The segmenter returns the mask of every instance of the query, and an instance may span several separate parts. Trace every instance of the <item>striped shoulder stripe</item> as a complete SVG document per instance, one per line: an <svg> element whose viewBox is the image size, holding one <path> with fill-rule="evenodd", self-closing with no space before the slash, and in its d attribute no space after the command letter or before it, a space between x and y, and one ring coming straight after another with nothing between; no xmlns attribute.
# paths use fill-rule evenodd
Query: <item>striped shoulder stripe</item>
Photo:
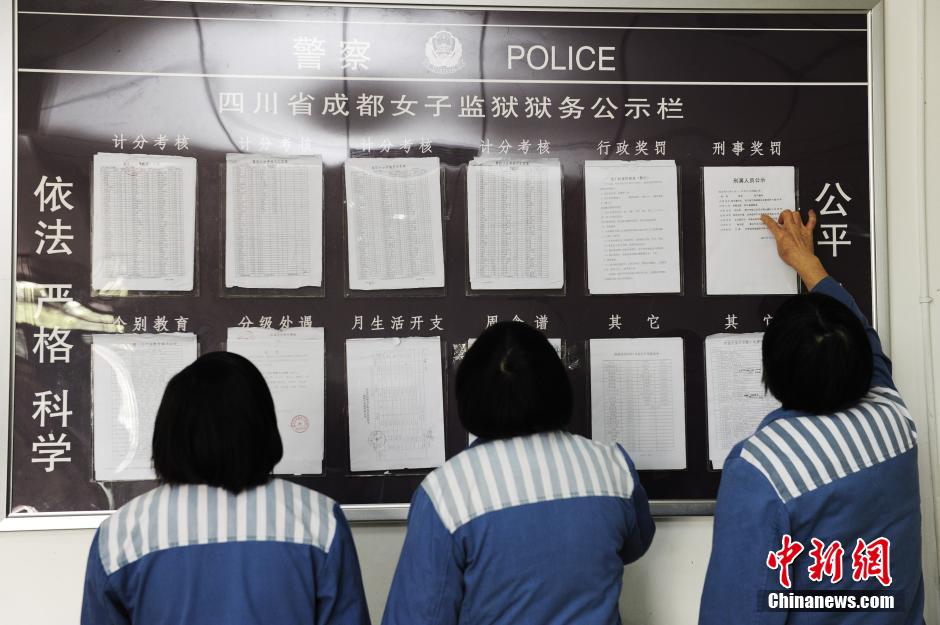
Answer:
<svg viewBox="0 0 940 625"><path fill-rule="evenodd" d="M778 419L762 427L744 442L740 457L763 474L782 501L787 502L806 493L907 452L916 445L916 432L908 411L895 391L876 387L854 407L829 415Z"/></svg>
<svg viewBox="0 0 940 625"><path fill-rule="evenodd" d="M604 445L579 436L561 432L539 434L492 441L477 445L459 454L429 475L421 484L445 527L452 532L472 520L489 512L526 504L587 496L606 496L630 498L635 487L625 456L616 446Z"/></svg>
<svg viewBox="0 0 940 625"><path fill-rule="evenodd" d="M161 486L134 499L112 515L100 526L98 544L100 558L106 573L110 574L151 553L179 546L250 541L288 542L313 546L328 553L337 529L333 500L317 492L283 480L273 479L264 485L235 494L219 488L202 485Z"/></svg>

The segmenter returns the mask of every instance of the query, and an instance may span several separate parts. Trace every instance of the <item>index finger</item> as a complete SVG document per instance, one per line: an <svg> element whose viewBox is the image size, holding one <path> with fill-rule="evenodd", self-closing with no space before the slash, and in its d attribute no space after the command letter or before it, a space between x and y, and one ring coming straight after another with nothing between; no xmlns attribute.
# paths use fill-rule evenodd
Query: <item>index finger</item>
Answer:
<svg viewBox="0 0 940 625"><path fill-rule="evenodd" d="M771 232L776 239L782 235L783 229L781 225L773 218L766 214L762 214L760 218L765 225Z"/></svg>

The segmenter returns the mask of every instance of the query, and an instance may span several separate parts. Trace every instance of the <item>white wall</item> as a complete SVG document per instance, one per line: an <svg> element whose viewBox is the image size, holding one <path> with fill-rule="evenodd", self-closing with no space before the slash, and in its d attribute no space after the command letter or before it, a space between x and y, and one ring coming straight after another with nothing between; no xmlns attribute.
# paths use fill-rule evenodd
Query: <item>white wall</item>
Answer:
<svg viewBox="0 0 940 625"><path fill-rule="evenodd" d="M928 455L931 442L927 440L927 384L924 365L924 352L935 354L940 365L940 303L931 307L934 333L926 337L920 324L920 277L923 271L914 242L918 235L917 206L924 185L918 181L916 148L921 130L917 124L917 57L925 53L914 34L919 26L918 0L885 0L887 155L888 166L890 325L896 380L918 420L921 434L921 477L923 500L928 623L940 623L940 604L933 513L935 502ZM77 623L86 554L92 531L0 532L0 607L5 622L32 625L63 625ZM656 539L647 557L626 569L622 607L626 624L683 625L695 622L711 537L711 518L659 519ZM928 58L927 182L928 202L932 208L928 225L932 241L940 241L940 105L940 0L927 0ZM379 618L404 535L402 526L361 526L354 529L373 619ZM0 7L0 85L9 85L10 21L7 0ZM0 193L0 258L9 258L10 193ZM931 251L930 262L933 297L940 297L940 247ZM0 122L0 146L13 146L9 125ZM10 98L0 96L0 120L9 119ZM9 171L9 149L0 149L0 172ZM1 275L0 293L10 293L9 276ZM0 311L0 327L6 327L4 313ZM762 6L758 0L743 5Z"/></svg>

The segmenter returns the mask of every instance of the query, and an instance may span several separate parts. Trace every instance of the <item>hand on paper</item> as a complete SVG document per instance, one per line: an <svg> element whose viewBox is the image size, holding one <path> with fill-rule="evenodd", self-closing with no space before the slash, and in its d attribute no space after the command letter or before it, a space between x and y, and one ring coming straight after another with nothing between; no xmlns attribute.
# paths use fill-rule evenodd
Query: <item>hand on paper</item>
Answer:
<svg viewBox="0 0 940 625"><path fill-rule="evenodd" d="M813 250L813 233L816 223L816 213L810 209L807 224L803 224L800 214L796 211L784 210L776 220L765 214L761 218L776 240L778 254L784 262L798 272L801 278L809 290L828 275Z"/></svg>

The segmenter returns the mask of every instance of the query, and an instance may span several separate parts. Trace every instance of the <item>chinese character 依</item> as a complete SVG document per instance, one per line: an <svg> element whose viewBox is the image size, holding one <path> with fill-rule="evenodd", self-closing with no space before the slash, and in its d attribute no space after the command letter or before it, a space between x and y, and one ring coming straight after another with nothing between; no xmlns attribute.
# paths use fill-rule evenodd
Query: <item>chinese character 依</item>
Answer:
<svg viewBox="0 0 940 625"><path fill-rule="evenodd" d="M779 569L779 582L782 587L791 589L792 583L790 576L789 565L804 551L804 546L798 541L793 541L789 534L784 534L782 540L782 545L781 550L769 552L767 557L766 564L769 568L774 570Z"/></svg>
<svg viewBox="0 0 940 625"><path fill-rule="evenodd" d="M48 177L43 175L33 194L40 199L40 204L39 208L40 212L44 212L46 208L49 208L49 212L55 212L62 208L69 210L73 210L73 206L67 199L72 193L73 182L63 182L61 176L55 176L55 182L49 181Z"/></svg>
<svg viewBox="0 0 940 625"><path fill-rule="evenodd" d="M73 413L68 408L68 389L63 389L59 394L49 390L34 393L35 400L31 404L36 408L31 418L34 420L39 419L39 424L41 428L46 428L46 419L60 418L62 427L68 427L68 417Z"/></svg>

